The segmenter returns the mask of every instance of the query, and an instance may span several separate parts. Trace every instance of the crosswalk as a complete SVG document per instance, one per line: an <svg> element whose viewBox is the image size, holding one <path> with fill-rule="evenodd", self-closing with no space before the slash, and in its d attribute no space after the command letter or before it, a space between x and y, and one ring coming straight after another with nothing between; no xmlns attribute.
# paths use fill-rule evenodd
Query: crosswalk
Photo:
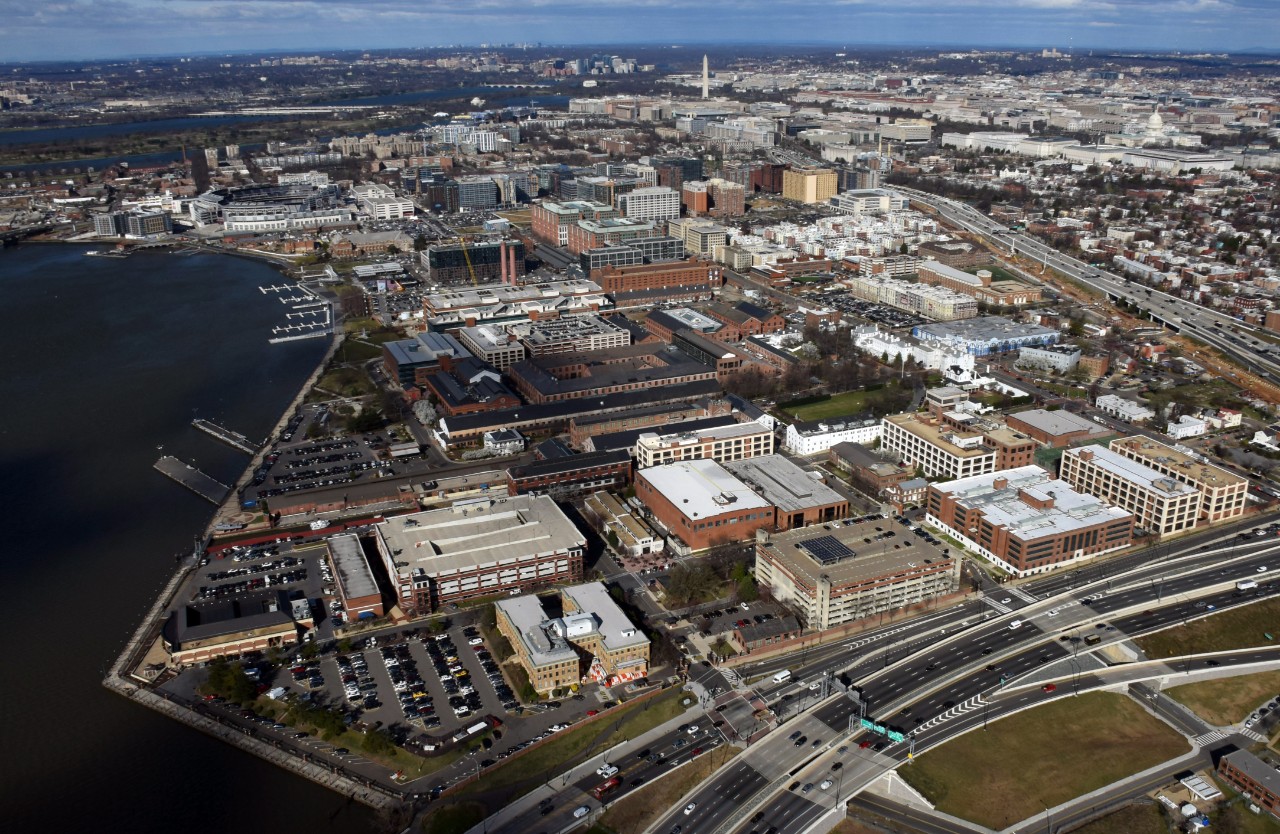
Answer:
<svg viewBox="0 0 1280 834"><path fill-rule="evenodd" d="M1194 742L1197 747L1204 747L1215 742L1228 738L1230 734L1220 730L1214 730L1195 737Z"/></svg>
<svg viewBox="0 0 1280 834"><path fill-rule="evenodd" d="M1004 589L1012 595L1019 598L1028 603L1038 602L1040 598L1018 586L1008 586Z"/></svg>
<svg viewBox="0 0 1280 834"><path fill-rule="evenodd" d="M995 599L989 596L984 598L985 603L1001 614L1006 614L1011 612L1012 608L999 602Z"/></svg>

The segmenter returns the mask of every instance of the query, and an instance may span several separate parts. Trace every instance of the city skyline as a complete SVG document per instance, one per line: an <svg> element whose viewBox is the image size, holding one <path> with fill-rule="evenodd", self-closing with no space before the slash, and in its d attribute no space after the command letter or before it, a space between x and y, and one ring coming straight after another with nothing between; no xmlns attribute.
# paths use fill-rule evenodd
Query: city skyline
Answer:
<svg viewBox="0 0 1280 834"><path fill-rule="evenodd" d="M1271 0L1011 0L997 9L977 0L898 0L839 0L821 3L802 0L781 6L761 0L649 0L622 8L577 0L551 4L545 1L480 0L463 11L436 0L300 0L230 0L214 4L180 0L72 0L51 5L0 0L9 36L0 50L0 62L108 59L168 55L460 46L500 43L655 45L762 43L760 32L786 33L775 41L842 46L906 46L1119 49L1158 51L1247 51L1271 48L1280 29ZM639 16L648 17L653 25L636 25Z"/></svg>

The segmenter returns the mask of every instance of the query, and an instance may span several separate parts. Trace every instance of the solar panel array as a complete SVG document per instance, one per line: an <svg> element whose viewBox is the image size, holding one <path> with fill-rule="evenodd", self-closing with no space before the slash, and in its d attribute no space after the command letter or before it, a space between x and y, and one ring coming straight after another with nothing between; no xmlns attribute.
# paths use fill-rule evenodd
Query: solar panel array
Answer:
<svg viewBox="0 0 1280 834"><path fill-rule="evenodd" d="M827 535L814 538L799 543L799 547L805 551L823 566L833 564L844 558L854 557L856 553L834 536Z"/></svg>

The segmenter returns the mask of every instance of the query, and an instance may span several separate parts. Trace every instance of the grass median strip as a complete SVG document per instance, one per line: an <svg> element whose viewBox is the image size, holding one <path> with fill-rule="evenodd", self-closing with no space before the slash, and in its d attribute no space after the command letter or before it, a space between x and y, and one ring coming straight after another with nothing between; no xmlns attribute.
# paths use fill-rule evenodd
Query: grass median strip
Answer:
<svg viewBox="0 0 1280 834"><path fill-rule="evenodd" d="M1262 646L1274 646L1280 635L1280 599L1273 598L1215 613L1210 616L1139 638L1135 641L1151 659L1158 659L1203 653L1234 650ZM1267 640L1268 632L1273 639Z"/></svg>
<svg viewBox="0 0 1280 834"><path fill-rule="evenodd" d="M1125 696L1097 692L1055 701L996 722L986 731L972 731L916 758L914 765L899 768L898 773L944 812L999 830L1065 801L1188 752L1188 745L1182 737Z"/></svg>

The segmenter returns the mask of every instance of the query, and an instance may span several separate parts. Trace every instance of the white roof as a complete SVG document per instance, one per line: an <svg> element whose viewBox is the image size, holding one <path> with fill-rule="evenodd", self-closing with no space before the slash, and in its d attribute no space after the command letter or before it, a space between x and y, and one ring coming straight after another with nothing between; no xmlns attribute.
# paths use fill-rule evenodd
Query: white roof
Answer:
<svg viewBox="0 0 1280 834"><path fill-rule="evenodd" d="M1103 504L1097 497L1077 492L1065 481L1055 479L1042 468L1032 465L965 478L933 486L938 490L953 496L957 503L967 508L979 509L990 524L1004 527L1023 541L1062 534L1133 516L1128 511ZM1053 501L1051 507L1036 506L1024 500L1023 495L1037 502ZM1003 478L1008 483L1000 489L995 488L995 482Z"/></svg>
<svg viewBox="0 0 1280 834"><path fill-rule="evenodd" d="M741 510L770 507L771 505L715 460L689 460L645 469L639 474L689 519L703 519Z"/></svg>
<svg viewBox="0 0 1280 834"><path fill-rule="evenodd" d="M1194 487L1176 480L1156 470L1101 446L1089 446L1084 448L1068 449L1064 454L1078 455L1085 451L1093 453L1092 463L1096 464L1102 469L1131 482L1135 483L1171 498L1198 492Z"/></svg>

